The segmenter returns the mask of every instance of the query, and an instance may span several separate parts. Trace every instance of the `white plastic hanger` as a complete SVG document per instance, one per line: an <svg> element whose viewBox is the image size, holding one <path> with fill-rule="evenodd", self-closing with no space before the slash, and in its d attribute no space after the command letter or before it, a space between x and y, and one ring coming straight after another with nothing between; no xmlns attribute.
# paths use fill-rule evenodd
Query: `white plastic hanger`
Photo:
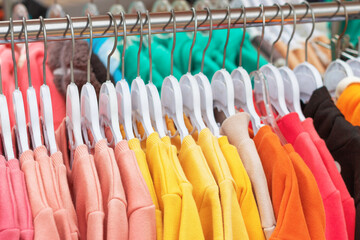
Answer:
<svg viewBox="0 0 360 240"><path fill-rule="evenodd" d="M81 130L81 124L80 105L78 88L74 81L74 74L73 63L75 52L75 48L74 31L72 21L69 15L65 15L68 21L68 25L67 29L64 34L64 37L67 33L69 26L71 31L72 49L72 54L70 62L70 67L71 83L67 86L66 99L66 123L68 136L71 152L70 166L72 167L73 159L73 152L75 148L83 144L83 140Z"/></svg>
<svg viewBox="0 0 360 240"><path fill-rule="evenodd" d="M244 6L242 8L242 15L244 15L243 28L243 34L241 43L240 47L239 58L239 67L233 70L231 74L234 86L234 104L238 109L242 109L249 114L255 135L257 132L263 125L260 118L255 109L253 99L252 86L250 77L248 73L242 66L242 51L245 38L246 30L246 10Z"/></svg>
<svg viewBox="0 0 360 240"><path fill-rule="evenodd" d="M310 4L305 1L304 4L306 4L311 11L312 16L313 26L312 30L309 36L306 40L305 43L305 62L302 63L295 67L294 72L297 79L300 91L300 98L303 102L307 103L310 98L314 90L315 90L323 86L322 78L321 75L317 69L311 64L307 61L307 54L308 42L313 33L315 25L315 17L313 11L313 10L310 5Z"/></svg>
<svg viewBox="0 0 360 240"><path fill-rule="evenodd" d="M9 114L7 102L5 95L3 93L2 81L1 70L1 65L0 68L0 128L0 132L2 143L2 147L3 147L6 160L9 160L14 159L15 156L13 146L9 116Z"/></svg>
<svg viewBox="0 0 360 240"><path fill-rule="evenodd" d="M15 85L15 89L12 95L13 99L14 112L15 118L15 132L17 143L19 155L28 150L29 150L28 137L28 136L24 106L22 94L18 87L17 65L15 57L15 53L13 25L13 20L14 19L10 18L10 23L11 45L12 56L14 71Z"/></svg>
<svg viewBox="0 0 360 240"><path fill-rule="evenodd" d="M139 75L132 81L131 88L132 113L133 121L133 128L136 135L139 139L144 139L144 137L148 137L150 134L154 132L151 122L149 110L149 104L147 94L147 90L143 81ZM137 122L141 123L145 131L145 136L140 136L138 131ZM148 16L148 11L146 13ZM150 22L150 19L147 20ZM150 32L150 24L149 27Z"/></svg>
<svg viewBox="0 0 360 240"><path fill-rule="evenodd" d="M151 22L148 10L146 13L149 33L148 34L148 46L150 67L149 70L149 82L146 86L147 93L149 106L149 110L151 122L161 139L166 136L164 119L162 115L161 102L158 91L156 87L152 81L152 65L151 42ZM142 43L142 34L143 26L141 16L139 12L140 20L141 32L140 41L140 45L138 53L138 59L137 72L138 78L140 75L140 58Z"/></svg>
<svg viewBox="0 0 360 240"><path fill-rule="evenodd" d="M129 140L135 137L134 136L134 135L132 127L132 107L130 89L128 84L125 78L124 72L122 72L122 78L116 85L116 90L118 106L118 111L119 123L123 126L125 134L126 139ZM121 59L122 63L122 71L124 71L126 44L126 29L125 18L122 18L123 30L123 47ZM122 11L122 16L124 16L124 14Z"/></svg>
<svg viewBox="0 0 360 240"><path fill-rule="evenodd" d="M344 61L340 59L340 54L341 50L340 48L342 39L346 31L348 24L348 15L346 7L340 0L337 0L338 4L344 8L345 20L345 25L343 31L339 36L339 38L337 42L336 51L336 59L332 61L328 67L327 68L324 75L324 84L327 88L329 92L332 97L335 97L336 88L339 82L346 77L354 76L351 67Z"/></svg>
<svg viewBox="0 0 360 240"><path fill-rule="evenodd" d="M226 53L229 38L230 34L231 14L230 8L228 5L227 12L228 24L227 35L225 44L224 48L223 59L222 69L215 72L212 78L211 83L212 90L213 94L213 98L214 108L216 108L220 111L224 112L225 116L227 117L231 116L235 114L234 93L234 88L232 79L230 73L225 69Z"/></svg>
<svg viewBox="0 0 360 240"><path fill-rule="evenodd" d="M293 12L293 17L294 21L293 26L293 31L287 45L286 62L285 66L284 66L279 69L283 80L284 86L284 88L288 90L284 92L285 96L285 100L287 108L292 112L296 112L298 115L301 121L305 120L305 117L302 112L300 104L300 91L298 81L294 72L288 66L288 59L290 47L290 44L294 36L296 29L296 12L292 4L288 4ZM283 24L283 16L282 18L282 26ZM311 35L306 39L308 40L311 36Z"/></svg>
<svg viewBox="0 0 360 240"><path fill-rule="evenodd" d="M207 17L205 20L205 22L209 16L210 20L210 28L208 41L206 47L204 48L202 60L200 73L196 74L195 77L199 86L200 94L201 102L200 100L201 107L201 111L202 117L207 127L210 129L214 136L219 137L220 133L219 127L216 122L214 115L213 106L213 95L210 82L209 80L203 73L205 54L210 44L212 38L213 22L212 18L212 14L209 8L206 8L207 12Z"/></svg>
<svg viewBox="0 0 360 240"><path fill-rule="evenodd" d="M195 22L194 29L194 35L192 43L190 50L188 68L188 72L180 78L180 86L183 98L183 110L186 116L189 116L192 126L199 132L206 127L202 119L201 113L200 98L199 87L195 78L191 73L191 69L192 51L195 44L197 31L197 19L196 12L194 8L192 8L193 15L192 20L193 18ZM183 28L186 28L190 23L189 23Z"/></svg>
<svg viewBox="0 0 360 240"><path fill-rule="evenodd" d="M90 149L94 148L95 144L103 138L100 128L99 121L99 117L97 96L95 90L93 86L90 82L90 62L92 51L92 37L90 37L89 50L89 54L87 64L87 83L82 86L80 98L81 110L81 126L84 140L88 147ZM88 131L90 131L94 141L89 140ZM91 20L89 12L88 14L88 18L89 24ZM92 28L90 31L92 36Z"/></svg>
<svg viewBox="0 0 360 240"><path fill-rule="evenodd" d="M42 125L43 134L45 145L50 153L53 154L58 151L55 137L55 133L53 121L53 116L52 103L51 96L49 88L46 84L46 70L47 48L47 39L46 28L43 17L40 15L40 20L41 26L37 38L38 38L41 31L43 29L44 43L44 48L43 71L43 84L40 88L40 118Z"/></svg>
<svg viewBox="0 0 360 240"><path fill-rule="evenodd" d="M118 34L116 22L111 13L107 13L114 22L114 32L115 38L114 43L114 47L108 56L107 67L107 81L103 83L100 90L99 103L99 115L102 135L105 136L105 127L109 127L112 133L112 140L109 144L115 143L115 145L122 140L122 137L119 125L118 110L116 91L114 86L110 79L110 60L112 55L115 51L117 46ZM91 54L92 48L92 21L90 16L88 16L90 29L90 47L89 54ZM90 79L90 56L88 62L88 70L87 68L88 79ZM122 69L122 73L124 73L124 69Z"/></svg>
<svg viewBox="0 0 360 240"><path fill-rule="evenodd" d="M284 116L288 114L289 112L286 105L283 79L279 69L275 67L271 62L261 67L260 70L264 75L268 83L269 91L269 95L271 102L272 105L276 110L280 116ZM261 100L261 95L259 95L259 96ZM282 31L280 31L281 35Z"/></svg>
<svg viewBox="0 0 360 240"><path fill-rule="evenodd" d="M29 86L27 90L27 105L29 120L29 133L31 140L33 150L42 145L42 141L40 128L39 119L38 104L35 90L32 85L31 76L30 60L29 53L28 39L26 19L24 16L22 20L23 24L23 28L25 37L25 48L26 52L27 66L28 80Z"/></svg>
<svg viewBox="0 0 360 240"><path fill-rule="evenodd" d="M185 136L189 135L189 133L184 122L183 111L183 103L181 89L178 81L173 75L173 54L175 49L176 43L176 18L174 10L171 10L171 14L173 22L173 43L171 53L171 63L170 76L166 77L163 82L162 86L161 95L161 101L163 117L167 116L173 120L181 139L181 142ZM169 137L175 137L178 134L173 135Z"/></svg>
<svg viewBox="0 0 360 240"><path fill-rule="evenodd" d="M260 4L262 21L262 30L261 35L260 42L257 48L257 70L252 72L250 75L251 79L253 79L254 83L254 87L255 97L256 102L264 102L265 112L262 116L262 120L268 125L272 128L279 138L282 144L286 144L286 141L281 132L279 128L272 112L271 105L271 100L269 94L267 80L263 73L259 69L260 54L260 50L261 44L264 38L265 24L265 13L263 4Z"/></svg>

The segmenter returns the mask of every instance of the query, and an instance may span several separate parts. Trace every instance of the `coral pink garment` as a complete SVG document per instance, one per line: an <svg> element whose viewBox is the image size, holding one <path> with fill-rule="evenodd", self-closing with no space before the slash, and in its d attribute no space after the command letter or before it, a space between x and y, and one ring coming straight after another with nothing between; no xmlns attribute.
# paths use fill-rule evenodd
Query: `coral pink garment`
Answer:
<svg viewBox="0 0 360 240"><path fill-rule="evenodd" d="M71 196L69 187L66 174L66 168L63 162L63 161L62 155L60 151L56 152L50 156L56 178L56 181L61 200L62 200L63 206L66 210L68 219L69 227L70 225L71 239L74 240L79 239L80 235L78 227L78 222L77 217L74 206Z"/></svg>
<svg viewBox="0 0 360 240"><path fill-rule="evenodd" d="M52 208L54 215L55 222L58 230L59 235L62 240L72 240L71 235L67 212L63 206L62 202L61 197L58 190L58 185L53 167L51 163L51 159L47 154L47 150L45 146L41 145L34 150L35 161L39 164L40 172L44 186L44 190L48 204Z"/></svg>
<svg viewBox="0 0 360 240"><path fill-rule="evenodd" d="M48 240L50 239L55 240L60 240L60 238L56 226L52 209L48 205L44 191L44 187L42 181L40 172L39 165L34 159L34 154L31 150L27 150L21 154L20 158L21 168L25 175L25 180L28 192L28 194L32 211L34 228L34 240Z"/></svg>
<svg viewBox="0 0 360 240"><path fill-rule="evenodd" d="M40 110L40 88L43 83L43 69L44 45L41 41L36 43L29 43L29 52L31 68L31 74L32 84L35 90L39 108ZM51 95L53 115L54 129L57 129L60 124L65 116L66 112L66 108L65 99L58 91L54 84L53 79L53 74L46 64L46 83L49 88ZM27 104L26 91L28 87L28 78L27 65L25 61L18 69L19 88L20 88L23 94L24 104L25 108L25 112L28 120L28 113ZM21 58L24 58L25 52L23 47L23 51L21 51Z"/></svg>
<svg viewBox="0 0 360 240"><path fill-rule="evenodd" d="M124 187L128 205L127 213L129 225L129 239L132 240L141 239L156 240L156 229L155 206L152 201L150 194L144 179L138 166L135 154L129 147L127 141L121 140L115 147L115 151L116 161L120 171L121 177Z"/></svg>
<svg viewBox="0 0 360 240"><path fill-rule="evenodd" d="M59 126L55 133L57 144L60 152L62 152L68 178L68 182L75 206L77 216L80 235L80 239L96 240L100 240L104 238L104 221L105 213L104 215L102 194L99 180L95 166L93 156L89 154L87 146L83 145L76 147L73 154L74 158L72 168L70 168L69 144L67 139L66 126L66 122L64 118L62 122Z"/></svg>
<svg viewBox="0 0 360 240"><path fill-rule="evenodd" d="M28 197L28 193L26 188L25 181L24 173L20 169L19 161L16 159L12 159L7 162L7 165L10 171L10 176L12 184L12 188L14 193L17 210L17 219L19 224L20 232L20 240L32 240L34 237L34 229L31 209Z"/></svg>
<svg viewBox="0 0 360 240"><path fill-rule="evenodd" d="M123 185L121 181L120 173L116 163L113 149L109 148L105 139L102 139L96 143L95 148L94 159L96 168L99 178L102 194L105 217L105 232L104 239L111 240L130 239L128 236L128 219L126 214L127 206ZM146 235L142 235L143 240Z"/></svg>
<svg viewBox="0 0 360 240"><path fill-rule="evenodd" d="M313 174L316 180L323 200L326 217L326 239L331 240L337 240L348 239L348 237L344 213L339 192L335 187L330 177L318 151L311 139L309 135L304 129L297 114L298 113L290 113L283 117L278 121L278 125L282 133L288 142L292 144L294 148L303 159Z"/></svg>
<svg viewBox="0 0 360 240"><path fill-rule="evenodd" d="M17 210L15 198L11 182L9 169L6 166L6 161L4 157L0 154L0 183L1 181L0 190L0 239L12 240L16 240L20 238L20 233L19 224L17 220Z"/></svg>
<svg viewBox="0 0 360 240"><path fill-rule="evenodd" d="M336 188L340 193L341 198L342 202L342 205L344 212L349 240L353 240L355 235L355 206L353 198L351 197L341 176L335 164L335 161L329 151L323 139L320 138L314 127L312 118L307 118L301 123L307 133L309 134L318 151L329 174Z"/></svg>

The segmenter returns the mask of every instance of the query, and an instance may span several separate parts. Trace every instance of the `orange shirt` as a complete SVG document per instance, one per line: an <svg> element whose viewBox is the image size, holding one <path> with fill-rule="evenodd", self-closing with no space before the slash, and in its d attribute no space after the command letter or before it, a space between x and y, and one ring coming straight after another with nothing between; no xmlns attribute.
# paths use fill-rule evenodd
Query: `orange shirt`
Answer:
<svg viewBox="0 0 360 240"><path fill-rule="evenodd" d="M296 153L292 145L288 144L284 146L285 151L286 150L294 168L298 182L300 197L307 225L311 239L318 239L316 240L325 239L325 212L324 207L319 189L315 179L312 173L298 153Z"/></svg>
<svg viewBox="0 0 360 240"><path fill-rule="evenodd" d="M277 136L274 134L269 126L263 126L258 132L254 139L264 170L267 180L277 223L276 227L270 239L311 239L307 226L300 198L298 183L293 165L286 152L283 148Z"/></svg>

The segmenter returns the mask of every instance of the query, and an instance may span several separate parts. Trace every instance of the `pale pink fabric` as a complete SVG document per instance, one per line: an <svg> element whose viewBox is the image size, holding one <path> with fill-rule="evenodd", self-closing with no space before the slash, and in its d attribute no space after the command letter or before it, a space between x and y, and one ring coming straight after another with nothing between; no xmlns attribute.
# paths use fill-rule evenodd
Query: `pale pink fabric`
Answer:
<svg viewBox="0 0 360 240"><path fill-rule="evenodd" d="M132 240L141 239L156 240L156 229L155 206L152 201L150 194L144 179L138 166L135 154L129 147L127 141L121 140L115 147L115 151L116 161L119 168L128 204L127 213L129 225L129 239Z"/></svg>
<svg viewBox="0 0 360 240"><path fill-rule="evenodd" d="M94 159L96 168L99 178L101 187L105 217L105 232L104 239L111 240L115 240L128 239L128 221L126 213L127 205L123 186L118 168L115 159L113 149L109 148L105 139L103 139L96 143L95 148ZM144 236L140 239L144 239Z"/></svg>

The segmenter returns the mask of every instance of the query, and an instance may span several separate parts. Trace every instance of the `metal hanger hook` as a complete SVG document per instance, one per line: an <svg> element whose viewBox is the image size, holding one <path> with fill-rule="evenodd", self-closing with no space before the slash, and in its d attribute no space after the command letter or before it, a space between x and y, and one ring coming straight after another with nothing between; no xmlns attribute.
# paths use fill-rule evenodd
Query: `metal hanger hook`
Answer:
<svg viewBox="0 0 360 240"><path fill-rule="evenodd" d="M231 13L230 6L228 6L227 9L228 24L227 33L226 41L224 46L223 59L222 67L223 69L225 68L226 54L227 47L229 39L231 28L230 30L231 26Z"/></svg>
<svg viewBox="0 0 360 240"><path fill-rule="evenodd" d="M337 43L336 56L338 58L340 58L341 48L341 42L346 32L348 24L348 14L346 6L339 0L336 0L336 1L339 5L339 9L341 5L344 9L345 19L345 24L342 32L339 36Z"/></svg>
<svg viewBox="0 0 360 240"><path fill-rule="evenodd" d="M173 60L174 52L176 44L176 17L175 12L172 8L171 13L171 14L173 22L173 43L171 53L171 64L170 75L173 76Z"/></svg>
<svg viewBox="0 0 360 240"><path fill-rule="evenodd" d="M110 63L111 57L115 51L117 46L118 32L118 30L116 20L111 12L106 13L109 15L111 23L112 21L114 25L114 36L115 34L114 44L113 48L109 54L107 60L107 80L110 80ZM124 75L124 71L122 71L123 76ZM122 65L124 64L122 61ZM122 16L123 18L123 15Z"/></svg>
<svg viewBox="0 0 360 240"><path fill-rule="evenodd" d="M208 41L206 46L203 51L203 55L201 65L201 72L203 72L205 56L207 50L209 46L212 39L213 26L213 22L211 10L207 7L204 9L208 12L207 13L206 21L208 17L210 20L210 24L209 28L210 26Z"/></svg>
<svg viewBox="0 0 360 240"><path fill-rule="evenodd" d="M40 21L40 28L36 38L38 39L40 34L41 30L43 31L44 45L44 50L43 67L43 84L46 85L46 69L47 51L47 33L45 24L44 20L42 16L39 17Z"/></svg>
<svg viewBox="0 0 360 240"><path fill-rule="evenodd" d="M190 50L189 57L188 68L188 72L191 73L191 68L192 54L193 48L195 44L196 40L197 30L197 16L195 8L192 7L191 9L193 13L194 25L194 34L192 44Z"/></svg>
<svg viewBox="0 0 360 240"><path fill-rule="evenodd" d="M121 56L122 66L122 79L125 79L125 54L126 50L127 34L127 30L126 23L125 14L122 10L121 14L121 18L122 22L121 21L123 28L123 47ZM117 34L116 36L116 42L117 40Z"/></svg>
<svg viewBox="0 0 360 240"><path fill-rule="evenodd" d="M309 61L308 60L308 42L312 36L314 32L315 28L315 15L313 9L310 4L306 1L304 1L303 4L305 4L307 7L309 11L310 9L312 20L312 28L310 33L308 37L306 38L305 43L305 62Z"/></svg>
<svg viewBox="0 0 360 240"><path fill-rule="evenodd" d="M288 66L288 60L290 48L290 44L294 36L296 29L296 12L294 7L291 3L287 3L284 5L289 5L290 9L290 11L289 15L290 17L290 13L293 12L293 30L289 40L287 44L286 60L286 64L284 65Z"/></svg>
<svg viewBox="0 0 360 240"><path fill-rule="evenodd" d="M146 11L147 20L148 28L148 45L149 61L149 82L152 83L152 60L151 43L151 22L150 15L149 11Z"/></svg>
<svg viewBox="0 0 360 240"><path fill-rule="evenodd" d="M272 44L270 58L270 63L273 63L273 55L275 47L275 45L280 39L282 35L284 27L284 16L282 7L277 3L273 4L278 7L278 10L276 16L273 18L277 17L277 16L280 11L281 19L281 25L278 37L277 38Z"/></svg>
<svg viewBox="0 0 360 240"><path fill-rule="evenodd" d="M74 83L74 73L73 62L75 54L75 46L74 31L72 22L71 18L68 13L66 16L68 22L68 26L64 34L64 36L65 36L68 30L69 25L70 27L71 32L72 50L72 54L70 62L70 66L71 82Z"/></svg>
<svg viewBox="0 0 360 240"><path fill-rule="evenodd" d="M242 66L242 52L245 39L246 34L247 22L246 9L244 5L242 5L242 12L240 16L240 19L243 14L243 34L240 46L239 57L239 66Z"/></svg>
<svg viewBox="0 0 360 240"><path fill-rule="evenodd" d="M23 16L22 21L23 27L25 39L25 47L27 63L27 67L28 79L29 87L32 87L31 73L30 64L29 50L28 39L27 24L25 16L24 18Z"/></svg>
<svg viewBox="0 0 360 240"><path fill-rule="evenodd" d="M88 20L89 30L90 30L89 35L89 53L87 63L87 80L90 84L91 61L92 50L93 42L93 28L92 21L90 13L88 13L87 16Z"/></svg>
<svg viewBox="0 0 360 240"><path fill-rule="evenodd" d="M11 40L11 48L13 64L14 70L15 88L16 89L18 90L18 82L17 67L15 55L15 48L14 37L13 20L11 17L9 21Z"/></svg>
<svg viewBox="0 0 360 240"><path fill-rule="evenodd" d="M260 4L262 20L262 29L261 36L259 44L257 48L257 70L259 70L260 56L260 49L262 42L264 38L265 26L265 14L264 5L262 4Z"/></svg>
<svg viewBox="0 0 360 240"><path fill-rule="evenodd" d="M137 56L137 77L140 77L140 56L142 48L143 38L143 23L141 13L139 10L137 13L138 14L138 18L137 22L140 21L140 37L139 48Z"/></svg>

